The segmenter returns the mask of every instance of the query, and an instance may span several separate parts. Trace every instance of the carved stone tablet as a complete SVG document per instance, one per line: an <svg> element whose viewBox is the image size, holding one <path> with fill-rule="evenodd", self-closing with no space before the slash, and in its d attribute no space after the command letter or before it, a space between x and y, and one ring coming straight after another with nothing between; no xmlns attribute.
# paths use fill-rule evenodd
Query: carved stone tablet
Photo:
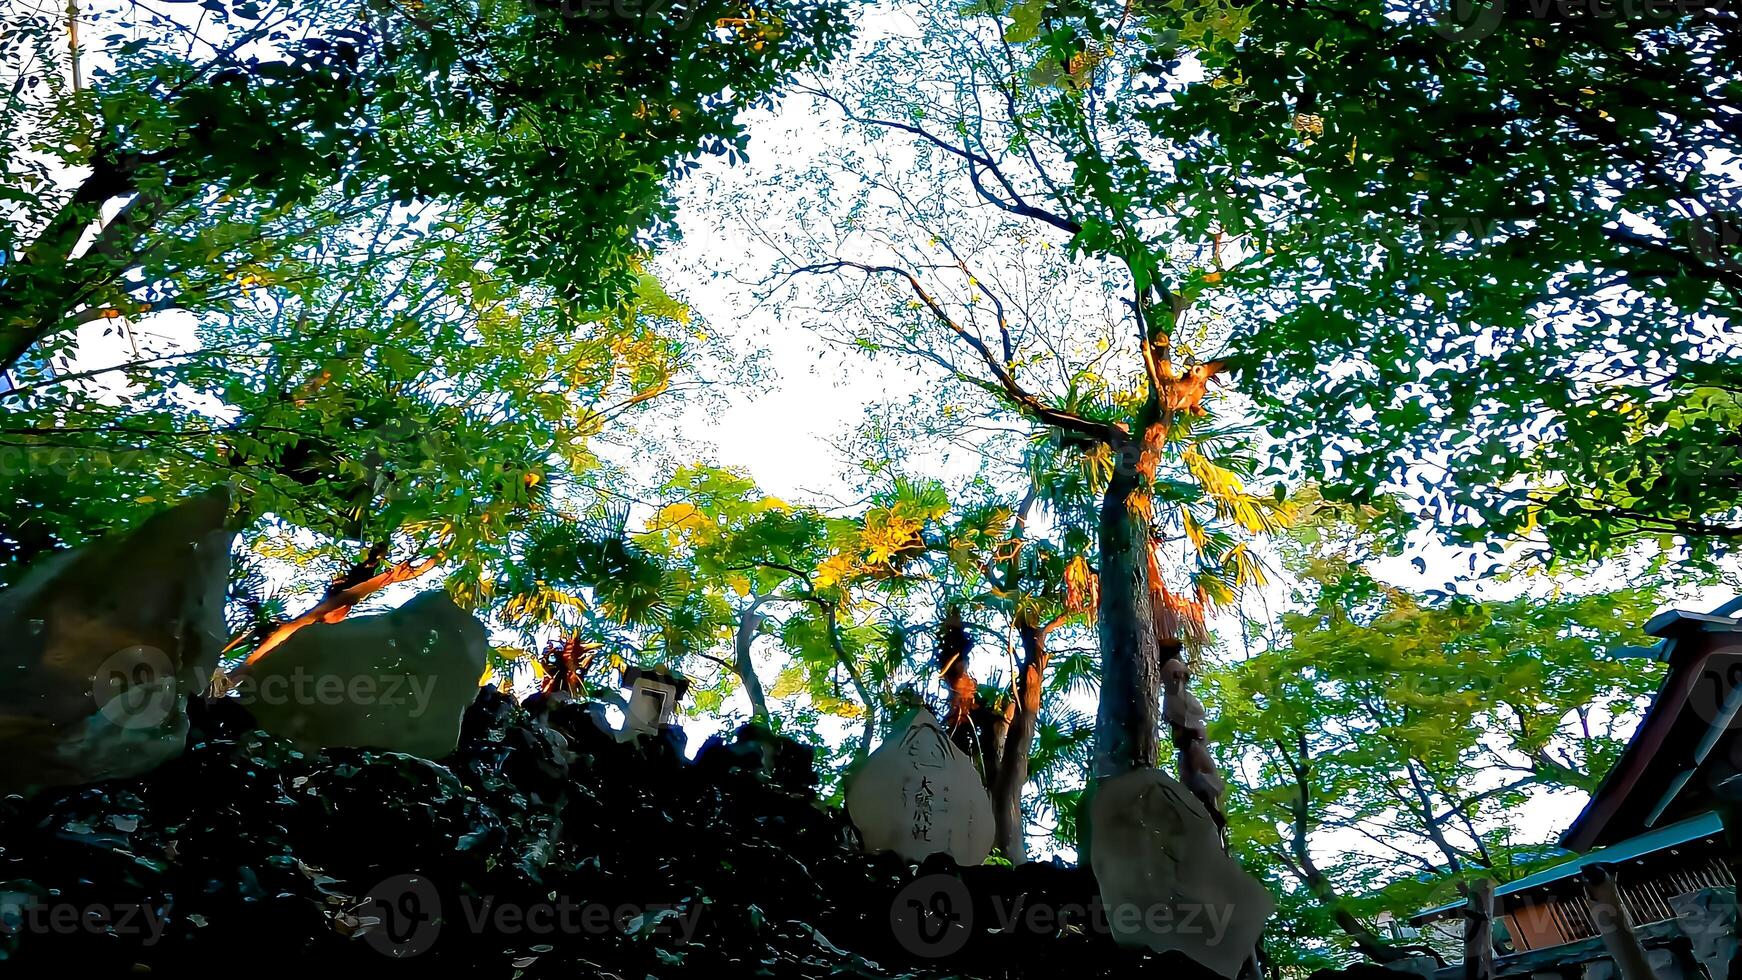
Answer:
<svg viewBox="0 0 1742 980"><path fill-rule="evenodd" d="M994 843L994 817L990 801L972 761L949 741L931 712L921 707L897 728L898 733L873 752L850 782L845 796L849 814L870 853L892 851L916 863L935 853L948 853L960 866L983 864Z"/></svg>

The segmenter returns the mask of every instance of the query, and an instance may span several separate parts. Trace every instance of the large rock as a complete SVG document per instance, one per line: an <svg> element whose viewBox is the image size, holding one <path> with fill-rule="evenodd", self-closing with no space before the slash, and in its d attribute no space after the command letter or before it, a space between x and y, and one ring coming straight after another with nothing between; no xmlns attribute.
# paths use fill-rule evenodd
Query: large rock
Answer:
<svg viewBox="0 0 1742 980"><path fill-rule="evenodd" d="M0 793L30 793L42 788L141 774L182 753L188 733L187 698L206 689L224 644L223 607L233 533L225 528L229 496L221 491L195 498L151 518L133 531L52 556L28 570L17 584L0 596Z"/></svg>
<svg viewBox="0 0 1742 980"><path fill-rule="evenodd" d="M846 791L847 809L869 853L891 851L911 861L921 861L934 854L947 852L960 866L983 864L994 843L994 818L991 803L972 761L948 740L932 713L921 707L897 729L901 734L874 751L851 780Z"/></svg>
<svg viewBox="0 0 1742 980"><path fill-rule="evenodd" d="M239 697L263 728L308 748L363 747L402 752L433 759L447 755L456 747L464 710L476 697L488 652L487 631L477 619L456 606L444 590L422 593L392 612L306 626L250 668L238 684Z"/></svg>
<svg viewBox="0 0 1742 980"><path fill-rule="evenodd" d="M1123 944L1147 946L1156 951L1176 950L1224 976L1233 978L1253 951L1274 903L1265 888L1224 853L1217 825L1202 803L1188 789L1159 770L1143 768L1105 780L1096 787L1089 813L1093 843L1091 862L1114 938Z"/></svg>

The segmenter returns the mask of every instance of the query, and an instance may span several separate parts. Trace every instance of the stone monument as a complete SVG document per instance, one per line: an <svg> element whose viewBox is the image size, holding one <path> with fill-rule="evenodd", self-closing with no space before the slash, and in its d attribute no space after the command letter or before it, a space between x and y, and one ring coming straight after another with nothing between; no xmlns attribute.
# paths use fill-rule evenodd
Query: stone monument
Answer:
<svg viewBox="0 0 1742 980"><path fill-rule="evenodd" d="M1266 889L1225 853L1216 823L1204 805L1190 790L1158 769L1139 769L1104 780L1096 787L1089 810L1093 843L1091 864L1105 904L1109 929L1119 943L1181 952L1206 967L1232 979L1253 951L1274 904Z"/></svg>
<svg viewBox="0 0 1742 980"><path fill-rule="evenodd" d="M994 840L994 817L991 803L972 761L950 742L931 712L921 706L897 726L898 735L884 742L852 777L846 791L847 809L869 853L892 851L914 863L938 853L948 853L960 866L980 865L990 853Z"/></svg>
<svg viewBox="0 0 1742 980"><path fill-rule="evenodd" d="M622 672L622 685L630 691L625 703L625 718L623 734L629 736L643 734L656 735L662 728L673 725L677 702L686 693L690 682L687 678L662 666L650 669L632 666Z"/></svg>

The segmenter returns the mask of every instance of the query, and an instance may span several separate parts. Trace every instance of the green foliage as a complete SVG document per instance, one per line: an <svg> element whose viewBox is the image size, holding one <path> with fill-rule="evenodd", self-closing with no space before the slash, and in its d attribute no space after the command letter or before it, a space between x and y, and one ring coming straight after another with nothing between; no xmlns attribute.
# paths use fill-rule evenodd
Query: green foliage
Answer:
<svg viewBox="0 0 1742 980"><path fill-rule="evenodd" d="M767 103L793 72L827 57L845 34L841 8L829 2L750 8L728 1L633 12L600 8L578 17L527 3L314 3L208 2L196 19L180 19L136 6L96 9L73 65L56 17L10 13L0 58L18 73L1 114L0 180L11 220L0 239L0 362L5 375L0 480L17 491L0 514L0 576L42 553L124 525L192 490L224 482L236 488L252 554L312 593L361 569L442 567L457 597L520 628L552 621L569 600L515 566L521 550L580 526L573 512L597 506L595 439L624 432L638 409L668 390L705 338L644 265L666 226L670 180L707 154L739 158L746 144L738 113ZM243 594L253 626L308 604L280 595ZM626 616L646 614L645 582L628 577L613 598ZM701 618L693 609L674 608L674 625Z"/></svg>
<svg viewBox="0 0 1742 980"><path fill-rule="evenodd" d="M1287 525L1290 506L1261 483L1258 449L1235 401L1179 383L1190 364L1202 367L1231 331L1236 308L1199 299L1203 262L1188 240L1171 236L1180 225L1171 205L1119 183L1151 172L1142 153L1164 149L1112 101L1078 105L1070 86L1035 80L1055 54L1052 33L1028 46L1002 44L995 19L937 4L918 8L914 36L877 41L832 76L822 93L844 119L827 164L791 178L822 189L833 221L820 221L815 203L789 204L791 234L780 242L783 256L803 277L779 277L779 299L819 310L810 323L825 338L877 360L918 368L935 387L912 406L927 416L900 436L971 447L988 459L981 477L1002 490L1035 483L1062 528L1062 551L1098 567L1090 546L1100 532L1101 497L1122 467L1129 472L1141 454L1134 442L1165 423L1140 503L1171 590L1196 609L1215 609L1267 578L1252 542ZM1111 146L1121 146L1125 177L1104 169Z"/></svg>
<svg viewBox="0 0 1742 980"><path fill-rule="evenodd" d="M250 547L264 557L301 566L311 584L342 573L373 545L385 544L394 558L442 558L460 596L488 605L491 579L510 557L523 524L551 519L555 494L583 496L600 465L590 446L606 424L626 426L635 407L666 391L692 340L680 319L640 315L633 305L610 317L574 316L543 293L498 280L478 267L489 240L452 224L419 235L384 217L333 232L308 253L325 266L362 245L364 259L347 273L288 293L261 288L234 312L192 325L192 338L161 355L124 359L112 369L64 373L1 395L11 409L0 429L10 461L4 476L33 506L0 510L0 535L13 563L130 522L184 494L228 482L248 518L270 518L249 534ZM24 490L51 476L69 489L64 501Z"/></svg>
<svg viewBox="0 0 1742 980"><path fill-rule="evenodd" d="M308 276L291 251L301 236L349 216L435 200L451 220L490 228L497 238L490 263L524 285L541 285L564 301L595 309L611 309L637 289L637 264L668 216L667 179L705 153L737 158L747 146L738 113L766 103L790 73L828 57L847 27L836 3L799 1L755 8L730 0L636 11L604 6L575 16L520 0L386 4L248 0L210 3L196 25L134 7L96 25L89 86L74 92L64 83L66 55L49 45L60 25L46 15L21 14L8 34L21 81L8 95L1 185L22 211L0 241L8 272L0 284L0 368L12 368L34 347L25 381L72 347L69 327L85 320L166 308L227 309L238 280L284 283ZM74 246L108 201L127 202L81 253ZM53 191L57 167L90 171L68 194ZM25 75L37 53L48 63ZM320 200L336 187L338 203Z"/></svg>
<svg viewBox="0 0 1742 980"><path fill-rule="evenodd" d="M1178 618L1214 720L1210 739L1229 778L1231 844L1279 899L1270 952L1280 967L1309 971L1385 943L1366 928L1383 912L1402 917L1470 874L1517 877L1543 852L1508 833L1504 814L1543 794L1593 789L1657 668L1612 656L1659 604L1652 588L1486 601L1396 590L1367 571L1420 520L1498 555L1516 538L1553 560L1597 559L1646 538L1705 562L1742 531L1734 182L1700 166L1734 153L1735 16L1677 11L1549 29L1512 11L1455 32L1412 4L1059 1L921 6L915 35L881 34L814 92L844 116L815 169L780 176L766 194L793 314L856 355L920 372L916 391L851 434L863 496L841 508L772 498L746 472L643 454L633 475L604 446L652 447L644 413L729 357L649 268L674 219L667 192L705 156L743 157L746 117L844 43L847 12L837 0L728 1L562 12L538 0L210 0L196 25L131 6L101 13L74 83L61 20L43 12L7 14L0 59L15 82L0 102L0 495L0 576L217 483L232 486L246 529L233 600L244 635L303 609L335 579L385 565L440 569L448 589L497 628L490 669L509 677L552 637L599 645L603 663L665 662L695 678L686 711L720 717L742 692L757 722L860 756L900 707L937 695L939 624L958 610L972 639L982 706L1009 707L1026 627L1041 627L1050 653L1023 801L1030 821L1070 846L1098 737L1088 712L1112 649L1132 663L1157 654L1157 621ZM1247 659L1218 661L1209 623L1273 580L1277 552L1299 588L1279 622L1249 625ZM1139 587L1097 625L1101 579ZM1205 389L1233 370L1239 391Z"/></svg>
<svg viewBox="0 0 1742 980"><path fill-rule="evenodd" d="M1227 292L1258 315L1235 319L1227 350L1278 439L1280 462L1331 476L1325 492L1357 501L1406 485L1431 520L1465 542L1517 535L1547 557L1582 562L1646 540L1704 561L1742 533L1734 402L1741 352L1734 341L1742 249L1735 181L1715 165L1742 150L1733 120L1739 51L1736 13L1679 7L1584 18L1540 17L1514 4L1460 6L1458 22L1443 3L1158 4L1135 14L1120 4L1055 4L1037 0L1005 9L1005 37L1046 63L1079 67L1054 83L1045 126L1074 126L1104 105L1128 122L1127 134L1076 158L1071 194L1170 210L1164 234L1215 244L1193 287ZM1084 227L1092 245L1140 233L1110 221Z"/></svg>
<svg viewBox="0 0 1742 980"><path fill-rule="evenodd" d="M1251 867L1264 869L1292 931L1345 947L1350 939L1329 914L1341 910L1368 924L1382 911L1402 920L1448 889L1447 881L1482 874L1509 880L1525 872L1514 851L1540 842L1516 839L1508 816L1537 792L1592 791L1618 755L1638 709L1657 683L1658 664L1615 657L1611 651L1640 639L1639 628L1661 601L1653 590L1483 602L1460 599L1434 605L1376 583L1345 565L1308 612L1283 616L1283 644L1207 673L1203 691L1212 712L1211 742L1236 778L1229 806L1230 837Z"/></svg>

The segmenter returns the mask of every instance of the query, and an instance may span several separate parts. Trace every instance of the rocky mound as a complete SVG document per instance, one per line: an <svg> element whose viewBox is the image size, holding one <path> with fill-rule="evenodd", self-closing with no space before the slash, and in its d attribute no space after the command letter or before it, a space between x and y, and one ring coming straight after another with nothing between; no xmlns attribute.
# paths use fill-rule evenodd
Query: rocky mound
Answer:
<svg viewBox="0 0 1742 980"><path fill-rule="evenodd" d="M914 869L896 859L864 857L844 814L819 804L808 754L789 742L771 754L712 743L690 764L670 740L614 741L578 705L564 705L538 725L512 699L486 688L468 711L458 749L439 763L394 753L347 750L308 753L259 731L234 700L196 706L188 752L145 776L0 802L0 970L9 976L106 975L350 977L434 972L435 976L656 978L893 976L1054 977L1151 976L1196 980L1206 974L1187 960L1128 951L1110 943L1090 874L1064 865L957 869L945 859Z"/></svg>

